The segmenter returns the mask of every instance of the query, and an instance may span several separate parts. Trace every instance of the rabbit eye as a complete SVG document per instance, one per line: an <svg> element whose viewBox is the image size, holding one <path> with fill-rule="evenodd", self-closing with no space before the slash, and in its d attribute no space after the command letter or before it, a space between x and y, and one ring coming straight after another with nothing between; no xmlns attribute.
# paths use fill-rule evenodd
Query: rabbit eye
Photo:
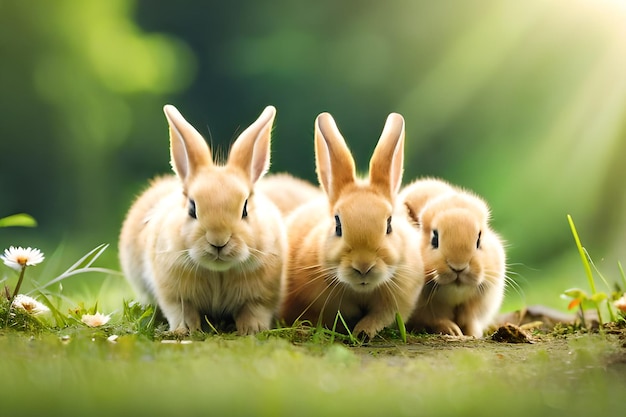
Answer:
<svg viewBox="0 0 626 417"><path fill-rule="evenodd" d="M482 231L479 231L476 247L478 249L480 248L481 242L481 237Z"/></svg>
<svg viewBox="0 0 626 417"><path fill-rule="evenodd" d="M247 207L248 199L246 199L244 203L242 214L242 218L246 218L248 216Z"/></svg>
<svg viewBox="0 0 626 417"><path fill-rule="evenodd" d="M433 229L432 232L431 244L434 249L437 249L439 246L439 240L438 231L437 229Z"/></svg>
<svg viewBox="0 0 626 417"><path fill-rule="evenodd" d="M392 218L391 216L387 219L387 223L386 234L390 234L392 231L391 220L392 222Z"/></svg>
<svg viewBox="0 0 626 417"><path fill-rule="evenodd" d="M335 220L335 232L336 236L341 237L342 235L342 227L340 219L338 215L336 215L334 216Z"/></svg>
<svg viewBox="0 0 626 417"><path fill-rule="evenodd" d="M189 199L188 212L189 216L194 219L197 219L196 209L196 205L194 200L193 199Z"/></svg>

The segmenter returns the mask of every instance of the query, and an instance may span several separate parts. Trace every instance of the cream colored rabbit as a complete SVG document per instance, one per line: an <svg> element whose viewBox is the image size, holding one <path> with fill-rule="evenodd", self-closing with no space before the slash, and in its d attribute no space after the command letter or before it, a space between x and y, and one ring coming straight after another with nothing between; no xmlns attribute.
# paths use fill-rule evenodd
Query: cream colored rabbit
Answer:
<svg viewBox="0 0 626 417"><path fill-rule="evenodd" d="M287 219L289 243L288 288L282 316L289 325L300 319L332 328L340 313L352 334L372 337L385 327L394 324L396 312L406 321L413 309L424 279L421 259L413 253L413 248L419 248L419 233L404 216L391 217L403 173L404 119L398 114L390 114L370 162L369 178L363 179L356 178L354 160L330 113L322 113L317 117L315 125L315 153L318 178L327 198L313 201L292 212ZM339 319L337 330L345 331Z"/></svg>
<svg viewBox="0 0 626 417"><path fill-rule="evenodd" d="M417 306L407 324L408 330L480 337L499 310L504 296L506 265L504 246L500 238L489 226L490 211L487 205L482 199L470 192L456 188L450 192L445 192L427 201L419 215L419 227L422 234L421 253L425 269L426 283L420 295Z"/></svg>
<svg viewBox="0 0 626 417"><path fill-rule="evenodd" d="M321 189L310 182L287 173L281 172L282 173L269 174L262 178L257 184L257 189L264 193L281 211L284 217L286 216L298 207L316 198L324 197L324 193Z"/></svg>
<svg viewBox="0 0 626 417"><path fill-rule="evenodd" d="M227 162L223 165L213 163L211 151L204 139L183 117L174 106L167 105L163 108L170 127L171 164L176 174L155 179L150 186L133 204L122 227L119 244L120 260L123 271L143 302L156 302L168 321L170 330L183 333L201 329L204 314L213 322L233 320L240 335L252 334L270 328L282 300L286 249L286 232L279 210L261 193L255 191L254 184L268 170L270 159L270 136L276 109L269 105L254 123L243 132L233 144Z"/></svg>

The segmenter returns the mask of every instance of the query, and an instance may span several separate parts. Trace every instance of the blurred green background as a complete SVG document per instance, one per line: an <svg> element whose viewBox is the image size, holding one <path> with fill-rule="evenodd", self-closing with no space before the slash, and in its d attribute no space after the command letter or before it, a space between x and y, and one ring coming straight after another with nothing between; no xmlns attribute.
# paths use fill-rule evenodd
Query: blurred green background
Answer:
<svg viewBox="0 0 626 417"><path fill-rule="evenodd" d="M278 108L273 142L272 171L287 171L314 180L313 121L321 111L331 111L352 149L360 170L364 170L389 112L399 112L407 119L405 182L422 175L437 175L482 194L493 208L493 225L507 241L511 277L521 288L509 287L506 307L540 303L565 307L558 294L567 287L587 285L566 219L571 214L592 257L606 277L617 277L617 261L626 262L626 193L624 187L626 144L626 2L615 0L353 1L197 1L71 0L41 1L0 0L0 217L25 211L40 222L35 229L0 229L0 250L10 245L37 246L61 269L100 243L112 244L98 264L117 269L117 236L123 217L133 198L154 174L169 172L168 135L162 105L173 103L212 144L225 152L232 141L269 103ZM122 278L76 277L68 285L99 293L112 286L131 295ZM35 279L45 281L50 269L31 270Z"/></svg>

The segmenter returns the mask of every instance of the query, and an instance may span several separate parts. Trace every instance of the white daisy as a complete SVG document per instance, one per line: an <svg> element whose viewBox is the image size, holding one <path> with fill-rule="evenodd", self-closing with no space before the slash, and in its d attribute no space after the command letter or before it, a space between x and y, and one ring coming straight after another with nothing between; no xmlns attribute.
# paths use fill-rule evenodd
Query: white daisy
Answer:
<svg viewBox="0 0 626 417"><path fill-rule="evenodd" d="M50 309L45 305L33 298L22 294L18 294L13 300L12 305L15 308L23 310L28 313L35 316L42 315L50 312Z"/></svg>
<svg viewBox="0 0 626 417"><path fill-rule="evenodd" d="M12 246L8 249L5 249L4 254L0 256L5 265L15 270L19 271L28 266L33 266L40 263L45 259L43 254L39 249L27 247L29 248L16 247Z"/></svg>
<svg viewBox="0 0 626 417"><path fill-rule="evenodd" d="M92 315L88 314L82 315L81 320L85 324L90 327L98 327L103 325L107 323L110 319L110 315L105 315L98 312Z"/></svg>

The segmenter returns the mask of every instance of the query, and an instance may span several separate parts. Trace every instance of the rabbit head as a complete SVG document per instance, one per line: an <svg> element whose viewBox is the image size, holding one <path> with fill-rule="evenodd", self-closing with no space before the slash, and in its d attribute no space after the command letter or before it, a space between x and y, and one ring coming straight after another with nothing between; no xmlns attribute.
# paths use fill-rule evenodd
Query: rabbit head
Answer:
<svg viewBox="0 0 626 417"><path fill-rule="evenodd" d="M255 242L263 238L256 233L259 220L255 205L254 184L268 171L270 160L270 136L276 108L267 106L258 119L240 134L233 144L226 163L220 164L213 161L211 150L203 138L193 126L187 122L174 106L166 105L164 111L169 125L172 168L182 183L185 207L180 207L186 218L179 226L180 236L191 260L205 268L215 271L225 271L235 267L242 270L253 269L259 266L254 251Z"/></svg>
<svg viewBox="0 0 626 417"><path fill-rule="evenodd" d="M318 179L328 198L329 217L327 233L323 243L323 253L326 266L334 270L337 280L358 292L368 292L385 282L395 273L400 257L399 238L394 231L395 222L392 216L394 203L401 181L403 168L404 120L399 114L392 113L388 117L381 136L370 161L368 179L357 179L353 158L331 114L321 113L315 122L315 153Z"/></svg>
<svg viewBox="0 0 626 417"><path fill-rule="evenodd" d="M489 218L489 210L485 202L476 196L465 193L450 193L436 198L426 205L420 214L421 229L423 234L422 245L422 254L425 266L427 281L434 280L439 286L453 283L477 286L481 285L486 278L485 272L486 258L494 255L484 252L491 252L491 248L485 246L492 243L484 241L491 238L488 224Z"/></svg>

